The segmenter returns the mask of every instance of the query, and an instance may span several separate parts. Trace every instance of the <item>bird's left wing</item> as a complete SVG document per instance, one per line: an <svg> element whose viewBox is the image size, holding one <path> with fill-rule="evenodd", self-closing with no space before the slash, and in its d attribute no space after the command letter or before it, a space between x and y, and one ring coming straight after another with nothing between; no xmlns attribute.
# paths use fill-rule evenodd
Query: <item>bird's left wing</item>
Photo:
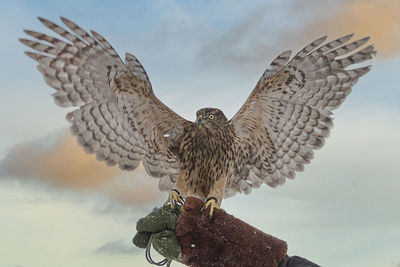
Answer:
<svg viewBox="0 0 400 267"><path fill-rule="evenodd" d="M370 66L366 66L348 69L349 65L356 64L371 59L375 53L373 46L371 45L355 52L353 51L369 41L369 37L348 43L352 36L351 34L322 45L326 37L318 39L301 50L297 55L290 59L290 51L282 52L271 64L261 77L255 88L244 104L229 122L235 128L237 155L235 165L235 176L228 186L224 196L228 197L238 192L250 193L252 187L259 187L263 182L273 187L284 183L286 178L294 178L296 171L302 171L305 164L309 163L313 156L313 150L321 148L332 127L332 111L338 107L350 92L352 87L360 77L369 71Z"/></svg>
<svg viewBox="0 0 400 267"><path fill-rule="evenodd" d="M99 160L104 160L109 166L118 164L121 169L128 170L135 169L141 161L149 174L155 177L173 179L179 171L178 161L169 148L175 137L182 132L185 124L189 123L166 106L154 95L150 81L142 65L133 55L127 54L124 63L120 58L112 46L99 34L93 31L89 34L77 25L66 18L61 18L70 31L58 25L43 18L38 18L44 25L61 36L63 38L57 38L33 31L24 30L28 34L37 40L19 39L22 43L32 48L36 52L26 52L26 54L38 62L38 69L43 75L47 83L57 91L53 95L57 105L65 107L74 106L79 108L67 115L67 119L72 123L72 131L78 138L78 142L90 153L95 153Z"/></svg>

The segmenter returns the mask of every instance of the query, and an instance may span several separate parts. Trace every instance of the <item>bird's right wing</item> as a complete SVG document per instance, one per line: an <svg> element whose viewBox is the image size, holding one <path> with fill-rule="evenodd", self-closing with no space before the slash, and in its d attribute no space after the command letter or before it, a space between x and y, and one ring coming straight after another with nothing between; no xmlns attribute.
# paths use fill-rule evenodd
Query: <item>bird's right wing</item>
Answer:
<svg viewBox="0 0 400 267"><path fill-rule="evenodd" d="M80 107L67 115L67 120L72 123L72 131L77 137L79 142L88 153L96 153L97 159L106 161L107 165L117 165L124 170L131 170L136 168L141 161L149 174L154 177L164 177L168 176L173 180L179 169L177 158L171 153L169 148L188 122L166 106L154 95L150 81L142 65L133 55L127 54L125 64L110 44L99 34L93 31L89 34L77 25L66 18L61 18L64 23L71 31L65 29L43 18L38 18L44 25L61 36L64 40L33 31L26 30L24 32L37 40L19 39L22 43L32 48L36 52L26 52L26 54L38 62L38 69L43 75L47 83L57 91L53 95L57 105L65 107L73 106ZM170 182L166 181L169 187Z"/></svg>

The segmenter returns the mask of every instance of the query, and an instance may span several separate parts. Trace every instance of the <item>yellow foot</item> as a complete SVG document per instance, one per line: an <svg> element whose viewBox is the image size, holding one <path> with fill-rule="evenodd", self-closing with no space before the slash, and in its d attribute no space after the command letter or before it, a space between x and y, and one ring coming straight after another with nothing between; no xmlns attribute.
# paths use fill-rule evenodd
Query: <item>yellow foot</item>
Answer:
<svg viewBox="0 0 400 267"><path fill-rule="evenodd" d="M208 208L209 206L210 208L209 217L212 218L214 210L214 209L219 208L218 204L217 203L217 199L214 197L208 197L205 204L201 210L201 212L202 212Z"/></svg>
<svg viewBox="0 0 400 267"><path fill-rule="evenodd" d="M169 194L169 196L167 200L164 205L166 205L170 204L172 209L174 209L175 206L180 206L182 211L183 209L184 200L183 198L178 190L174 189L172 189Z"/></svg>

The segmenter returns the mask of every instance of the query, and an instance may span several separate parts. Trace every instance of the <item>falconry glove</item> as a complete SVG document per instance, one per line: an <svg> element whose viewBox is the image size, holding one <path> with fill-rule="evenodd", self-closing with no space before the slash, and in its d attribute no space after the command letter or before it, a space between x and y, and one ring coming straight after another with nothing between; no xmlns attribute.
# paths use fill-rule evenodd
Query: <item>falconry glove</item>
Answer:
<svg viewBox="0 0 400 267"><path fill-rule="evenodd" d="M151 243L155 250L167 259L160 263L166 264L171 260L175 260L187 265L197 267L210 265L215 266L258 266L281 267L316 267L319 266L297 256L291 257L286 256L287 246L285 242L267 234L228 214L223 209L218 209L210 221L208 214L201 211L204 204L203 200L189 196L185 201L183 213L179 207L172 209L170 205L166 205L159 209L155 209L148 215L137 222L137 233L133 239L133 243L138 247L147 249L146 254L147 259L154 264L163 265L152 261L149 250Z"/></svg>
<svg viewBox="0 0 400 267"><path fill-rule="evenodd" d="M177 238L175 234L176 223L179 212L179 208L172 209L170 205L166 205L160 208L156 208L149 214L145 217L140 219L136 224L137 233L132 240L135 246L146 249L150 241L156 251L168 259L174 260L178 260L181 252L180 246Z"/></svg>

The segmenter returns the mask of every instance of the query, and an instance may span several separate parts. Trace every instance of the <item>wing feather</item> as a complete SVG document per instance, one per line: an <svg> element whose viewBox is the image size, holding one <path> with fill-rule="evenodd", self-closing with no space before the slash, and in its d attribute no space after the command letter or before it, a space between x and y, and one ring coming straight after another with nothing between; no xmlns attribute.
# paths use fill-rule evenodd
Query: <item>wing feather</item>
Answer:
<svg viewBox="0 0 400 267"><path fill-rule="evenodd" d="M45 26L58 34L59 38L29 30L25 30L26 34L34 38L34 40L20 39L21 43L33 49L35 52L27 51L27 55L39 63L38 68L47 83L57 91L53 95L57 105L65 107L73 106L78 108L67 115L67 120L72 124L71 129L73 134L77 136L79 142L88 153L95 153L98 159L104 161L109 165L116 165L125 170L134 170L141 161L149 175L161 178L160 187L165 189L173 182L179 170L179 164L176 157L169 151L169 147L174 140L183 130L184 124L189 123L166 106L155 96L149 79L145 70L137 58L130 54L126 55L125 64L115 50L106 39L95 31L87 32L73 22L66 18L60 17L68 30L44 18L38 18ZM168 140L164 138L164 134L169 134Z"/></svg>
<svg viewBox="0 0 400 267"><path fill-rule="evenodd" d="M296 172L304 170L304 165L309 163L314 155L314 150L322 147L333 125L332 116L332 111L340 106L359 78L370 70L370 65L353 69L346 69L351 65L361 63L372 58L376 52L372 45L356 50L369 41L369 37L364 38L348 43L354 35L350 34L324 44L326 37L321 37L305 47L289 61L289 52L284 52L273 61L270 66L262 76L247 100L230 121L235 130L237 155L235 165L235 176L226 191L226 196L230 196L237 192L249 193L251 189L259 187L261 181L273 187L284 183L286 178L294 179Z"/></svg>

